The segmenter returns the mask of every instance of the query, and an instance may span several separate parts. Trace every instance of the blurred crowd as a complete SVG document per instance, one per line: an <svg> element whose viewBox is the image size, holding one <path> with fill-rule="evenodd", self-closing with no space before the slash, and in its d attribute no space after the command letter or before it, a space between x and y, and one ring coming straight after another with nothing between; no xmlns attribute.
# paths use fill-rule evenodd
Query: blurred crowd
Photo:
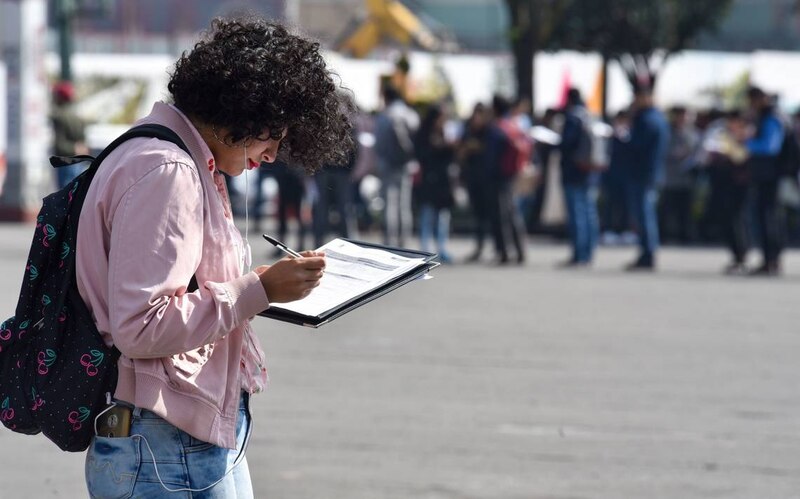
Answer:
<svg viewBox="0 0 800 499"><path fill-rule="evenodd" d="M673 107L664 114L653 105L651 93L646 87L636 89L633 105L613 118L610 137L599 146L607 151L607 161L586 164L576 159L582 154L570 131L591 120L576 90L571 91L565 111L562 140L559 145L562 179L570 223L570 233L575 256L569 264L579 265L589 263L596 239L608 243L627 239L640 241L640 258L628 267L632 270L655 268L655 255L662 239L679 244L696 244L722 241L730 251L731 259L722 271L729 274L774 276L781 273L781 254L794 225L799 204L798 175L800 152L798 145L798 116L790 117L779 113L776 97L756 87L747 88L745 108L726 111L712 110L694 113L684 107ZM760 259L757 265L748 267L748 252L751 246L759 248ZM577 190L579 201L571 200ZM599 202L600 215L594 210Z"/></svg>
<svg viewBox="0 0 800 499"><path fill-rule="evenodd" d="M421 249L438 253L443 264L455 262L448 246L454 219L458 230L472 233L475 247L465 262L490 261L499 265L525 263L528 233L554 232L544 213L555 197L563 201L561 226L570 241L571 254L561 267L576 268L590 266L598 244L638 244L639 254L627 270L654 270L661 241L677 244L725 243L732 258L723 271L732 274L778 275L781 271L781 252L795 224L800 201L797 177L800 152L798 137L800 114L789 118L778 111L777 98L754 86L747 89L747 105L743 109L694 111L679 106L663 111L655 107L650 86L637 85L630 108L617 113L607 124L589 112L578 89L568 89L563 106L532 119L530 102L495 96L491 102L477 104L465 120L458 120L447 101L411 106L393 85L382 86L382 109L359 115L354 132L357 148L346 165L328 165L309 178L300 165L277 163L261 169L243 183L228 179L235 213L253 220L255 231L262 230L265 217L275 217L278 238L300 248L321 246L332 235L355 238L368 231L381 234L384 244L401 247L418 244ZM74 89L66 82L53 87L54 153L67 156L87 153L83 124L73 111ZM760 264L748 268L748 249L760 248ZM65 185L76 173L62 168L58 172L58 186Z"/></svg>

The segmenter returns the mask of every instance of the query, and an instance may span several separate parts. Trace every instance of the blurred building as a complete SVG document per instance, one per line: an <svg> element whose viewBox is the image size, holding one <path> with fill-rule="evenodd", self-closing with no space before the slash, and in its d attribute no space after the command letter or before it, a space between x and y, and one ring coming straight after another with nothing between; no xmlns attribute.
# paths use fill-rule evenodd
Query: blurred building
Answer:
<svg viewBox="0 0 800 499"><path fill-rule="evenodd" d="M214 16L242 10L253 10L273 18L287 20L300 26L303 31L329 45L333 44L352 21L366 12L364 0L72 0L89 12L76 20L76 52L175 52L185 48L197 31L204 28ZM800 14L797 0L734 0L730 13L717 32L702 37L694 48L701 50L751 51L760 49L785 50L800 50ZM403 0L404 4L429 25L452 33L464 50L476 52L492 52L505 50L508 16L505 0ZM50 25L55 28L54 7L58 0L48 0L50 5Z"/></svg>
<svg viewBox="0 0 800 499"><path fill-rule="evenodd" d="M729 14L716 33L706 35L699 40L696 48L702 50L719 50L735 52L750 52L756 50L772 50L791 51L800 50L800 3L795 0L734 0Z"/></svg>
<svg viewBox="0 0 800 499"><path fill-rule="evenodd" d="M83 7L75 19L75 52L175 53L186 48L198 30L205 28L213 17L239 11L254 11L275 19L284 20L297 25L307 34L318 39L326 45L332 45L351 24L366 14L365 2L360 0L108 0L74 0L76 4ZM404 4L433 29L446 31L454 36L465 49L477 51L494 51L503 49L507 18L504 2L500 0L402 0ZM56 5L60 0L49 0L49 23L54 33L50 36L52 50L56 49Z"/></svg>
<svg viewBox="0 0 800 499"><path fill-rule="evenodd" d="M800 3L796 0L734 0L728 16L717 32L702 37L694 48L698 50L717 50L749 52L755 50L800 50ZM406 5L423 18L428 18L441 25L454 35L462 47L471 51L502 51L508 46L506 37L508 18L506 0L402 0ZM300 24L323 41L333 40L348 18L359 11L364 2L360 0L297 0Z"/></svg>
<svg viewBox="0 0 800 499"><path fill-rule="evenodd" d="M174 53L179 52L191 46L197 32L207 27L213 17L239 11L254 11L275 19L285 19L285 5L293 0L69 0L78 8L74 20L74 52ZM68 0L48 0L48 12L49 24L53 30L51 38L51 50L57 50L57 37L54 31L57 25L57 4Z"/></svg>

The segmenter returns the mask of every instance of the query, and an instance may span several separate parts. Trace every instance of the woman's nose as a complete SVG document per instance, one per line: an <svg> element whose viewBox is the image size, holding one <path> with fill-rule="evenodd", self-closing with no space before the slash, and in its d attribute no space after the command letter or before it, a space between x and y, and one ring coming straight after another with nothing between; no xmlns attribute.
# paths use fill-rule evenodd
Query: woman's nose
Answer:
<svg viewBox="0 0 800 499"><path fill-rule="evenodd" d="M271 163L275 161L280 144L280 140L274 141L276 140L270 140L268 145L262 156L266 162Z"/></svg>

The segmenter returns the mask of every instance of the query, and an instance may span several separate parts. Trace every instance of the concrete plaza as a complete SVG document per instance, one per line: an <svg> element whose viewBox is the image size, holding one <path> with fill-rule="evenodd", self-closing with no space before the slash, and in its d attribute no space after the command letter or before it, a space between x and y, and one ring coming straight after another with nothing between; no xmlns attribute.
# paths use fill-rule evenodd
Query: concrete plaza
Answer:
<svg viewBox="0 0 800 499"><path fill-rule="evenodd" d="M270 361L271 389L253 399L255 430L248 457L257 497L275 499L696 499L800 499L800 311L800 253L788 252L785 277L777 279L726 277L719 274L728 257L722 249L664 249L656 274L628 274L619 269L634 256L634 248L602 248L592 270L557 270L554 265L567 257L567 247L532 241L526 266L454 265L435 269L433 280L412 284L314 331L261 318L254 321ZM26 437L0 429L0 498L84 498L83 455L62 453L42 436ZM32 229L29 225L0 225L0 316L12 315ZM470 251L469 241L455 240L452 252L462 257ZM266 261L267 248L254 237L256 262Z"/></svg>

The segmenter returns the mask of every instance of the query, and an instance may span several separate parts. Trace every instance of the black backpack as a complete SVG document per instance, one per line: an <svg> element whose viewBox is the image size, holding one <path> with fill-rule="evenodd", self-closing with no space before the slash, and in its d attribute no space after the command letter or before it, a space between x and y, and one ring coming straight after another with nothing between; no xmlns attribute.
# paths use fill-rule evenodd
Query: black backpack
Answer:
<svg viewBox="0 0 800 499"><path fill-rule="evenodd" d="M89 156L79 156L71 158L51 157L51 165L57 167L91 160L91 166L64 188L45 197L37 221L15 314L0 325L0 419L7 428L25 434L42 433L65 451L82 451L87 448L94 433L94 418L106 405L116 386L118 350L104 343L85 304L79 294L76 283L75 250L79 217L90 184L100 164L107 155L124 141L137 137L152 137L172 142L188 152L186 146L174 132L160 125L140 125L129 130L104 149L96 159Z"/></svg>

